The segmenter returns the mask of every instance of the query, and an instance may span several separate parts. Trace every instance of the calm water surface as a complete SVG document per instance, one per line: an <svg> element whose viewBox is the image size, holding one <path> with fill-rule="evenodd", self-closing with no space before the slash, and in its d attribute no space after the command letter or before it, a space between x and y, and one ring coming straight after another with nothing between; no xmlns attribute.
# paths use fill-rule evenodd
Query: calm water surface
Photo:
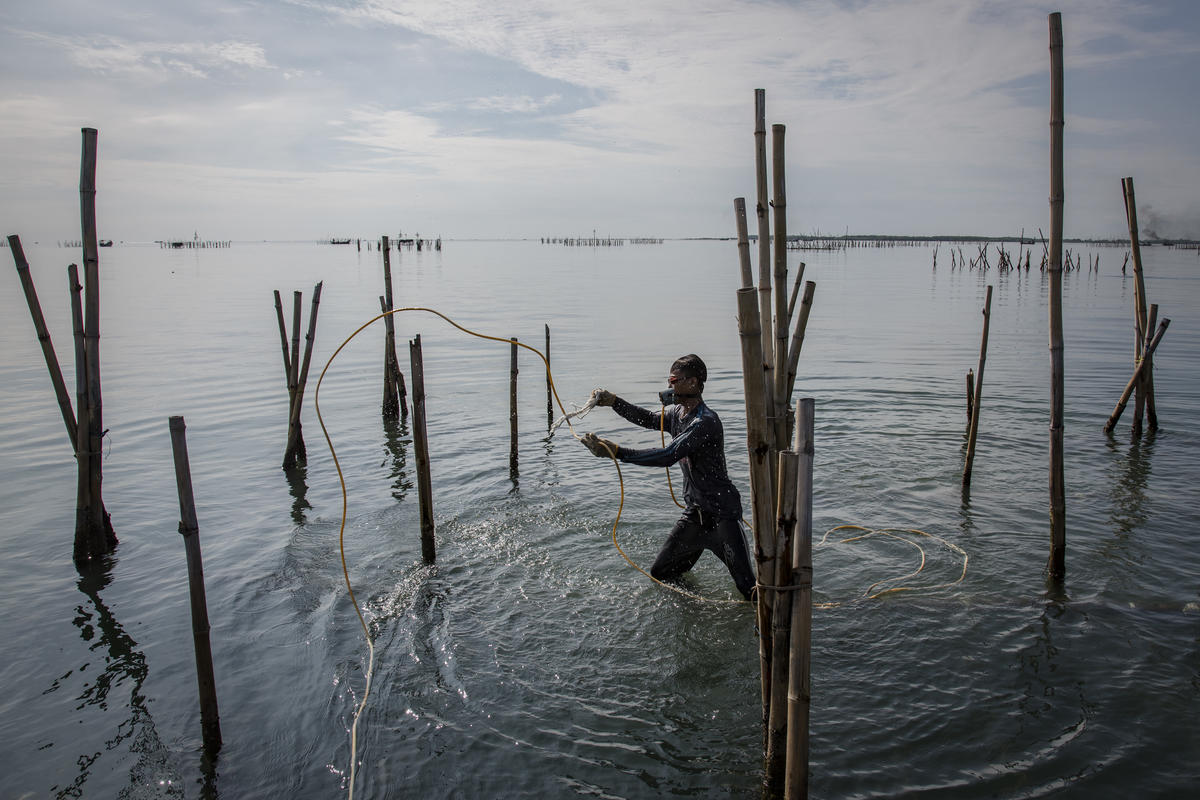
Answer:
<svg viewBox="0 0 1200 800"><path fill-rule="evenodd" d="M1123 250L1100 249L1100 270L1065 276L1067 580L1060 592L1046 586L1048 413L1047 286L1042 274L953 271L944 246L935 272L927 247L796 254L818 286L796 392L817 399L815 531L842 524L921 529L969 553L967 578L954 586L862 599L871 583L915 570L921 554L894 539L828 544L815 552L818 610L813 621L812 794L816 797L1184 797L1200 788L1200 550L1197 546L1200 262L1195 252L1146 248L1147 294L1173 322L1155 360L1159 432L1132 440L1127 417L1112 438L1101 431L1131 371L1133 279L1119 273ZM346 792L352 712L362 693L368 651L340 574L338 480L312 408L313 383L339 342L378 311L380 254L312 244L237 244L227 250L173 251L124 244L101 252L106 503L121 541L108 573L82 579L70 564L75 489L74 462L13 269L0 290L0 636L2 797L334 797ZM663 590L624 563L608 536L620 496L615 471L560 431L549 439L540 362L521 352L519 473L509 473L508 346L467 337L427 313L396 318L399 346L419 332L424 346L438 541L438 565L422 565L410 428L380 421L382 326L371 326L340 354L323 381L320 404L350 487L345 556L377 648L372 694L360 726L358 797L756 797L761 776L756 641L748 605L695 601ZM711 369L706 399L723 418L734 481L747 493L733 243L700 241L589 250L518 242L447 242L442 252L402 253L393 262L398 305L432 306L473 330L541 346L549 323L555 379L564 401L582 403L597 385L649 406L678 354L700 352ZM215 769L202 764L185 569L167 418L185 415L204 554L224 745ZM310 459L301 475L280 470L288 406L271 290L310 292L325 281L304 422ZM635 561L648 565L675 516L662 471L626 467L620 543ZM26 245L64 372L73 375L65 270L76 251ZM995 286L980 435L970 496L961 493L966 370L976 365L987 284ZM962 560L946 545L925 539L926 569L907 585L935 587L958 578ZM652 446L656 438L599 409L579 426L631 445ZM713 600L734 596L726 571L709 554L696 566L690 585Z"/></svg>

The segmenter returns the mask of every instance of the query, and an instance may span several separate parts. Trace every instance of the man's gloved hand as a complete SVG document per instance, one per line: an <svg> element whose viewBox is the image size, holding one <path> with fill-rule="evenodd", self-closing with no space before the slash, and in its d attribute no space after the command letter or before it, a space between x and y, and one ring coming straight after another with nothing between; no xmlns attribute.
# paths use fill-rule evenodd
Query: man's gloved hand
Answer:
<svg viewBox="0 0 1200 800"><path fill-rule="evenodd" d="M593 391L593 395L596 399L596 405L612 407L617 396L606 389L598 388Z"/></svg>
<svg viewBox="0 0 1200 800"><path fill-rule="evenodd" d="M617 444L609 440L598 437L592 433L585 433L581 438L581 442L587 447L592 454L598 457L615 457L618 450Z"/></svg>

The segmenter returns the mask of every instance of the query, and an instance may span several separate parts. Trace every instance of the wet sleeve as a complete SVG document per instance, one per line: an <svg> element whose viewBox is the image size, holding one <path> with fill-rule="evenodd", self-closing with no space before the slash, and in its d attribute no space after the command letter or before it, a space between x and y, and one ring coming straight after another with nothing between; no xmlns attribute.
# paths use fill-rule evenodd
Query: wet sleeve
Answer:
<svg viewBox="0 0 1200 800"><path fill-rule="evenodd" d="M628 421L641 427L658 430L662 424L661 417L661 412L653 412L634 405L616 396L612 407L615 412Z"/></svg>
<svg viewBox="0 0 1200 800"><path fill-rule="evenodd" d="M624 447L619 448L618 459L623 462L642 466L667 467L675 464L703 445L704 435L699 425L693 424L684 430L665 447L638 450Z"/></svg>

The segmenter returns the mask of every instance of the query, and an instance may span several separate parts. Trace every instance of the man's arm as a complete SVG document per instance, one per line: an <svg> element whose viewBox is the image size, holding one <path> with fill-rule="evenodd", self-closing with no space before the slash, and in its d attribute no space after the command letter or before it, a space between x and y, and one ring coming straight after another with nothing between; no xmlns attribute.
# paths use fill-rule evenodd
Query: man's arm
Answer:
<svg viewBox="0 0 1200 800"><path fill-rule="evenodd" d="M663 425L662 412L653 412L634 405L618 397L614 397L612 405L613 410L629 422L645 428L657 430Z"/></svg>

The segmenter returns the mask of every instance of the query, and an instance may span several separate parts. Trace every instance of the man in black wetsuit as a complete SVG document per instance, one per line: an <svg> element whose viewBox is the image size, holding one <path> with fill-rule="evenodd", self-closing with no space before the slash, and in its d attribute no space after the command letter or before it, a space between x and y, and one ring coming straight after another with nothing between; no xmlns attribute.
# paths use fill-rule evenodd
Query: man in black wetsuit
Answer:
<svg viewBox="0 0 1200 800"><path fill-rule="evenodd" d="M723 428L718 416L704 404L701 397L707 374L706 366L697 355L689 354L678 359L671 366L668 381L674 392L674 403L657 412L637 407L603 389L596 390L597 405L610 407L629 422L654 430L665 429L674 439L663 448L631 449L588 433L581 438L583 443L597 457L614 457L623 462L664 468L679 462L683 477L685 509L651 567L650 574L658 580L673 581L692 568L704 549L710 549L725 564L743 597L751 599L756 580L740 525L742 509L739 493L727 474L723 445Z"/></svg>

